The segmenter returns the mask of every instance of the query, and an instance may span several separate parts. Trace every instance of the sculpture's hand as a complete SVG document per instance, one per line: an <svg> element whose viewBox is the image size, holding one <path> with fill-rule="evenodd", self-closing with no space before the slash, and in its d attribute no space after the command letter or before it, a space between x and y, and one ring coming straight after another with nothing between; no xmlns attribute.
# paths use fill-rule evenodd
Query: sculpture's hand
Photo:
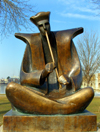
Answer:
<svg viewBox="0 0 100 132"><path fill-rule="evenodd" d="M49 73L50 75L51 71L52 73L55 68L55 66L54 62L51 62L46 64L44 69L42 73L42 78L46 78L48 75Z"/></svg>
<svg viewBox="0 0 100 132"><path fill-rule="evenodd" d="M53 72L54 68L55 70L55 66L54 62L49 62L51 63L47 63L45 66L44 70L42 72L40 79L40 84L42 85L44 82L46 77L52 72Z"/></svg>
<svg viewBox="0 0 100 132"><path fill-rule="evenodd" d="M64 77L64 75L62 75L58 78L58 82L61 84L65 84L63 85L69 84L71 80L70 79L69 77Z"/></svg>
<svg viewBox="0 0 100 132"><path fill-rule="evenodd" d="M53 72L54 68L55 70L55 66L54 62L49 62L51 63L47 63L45 67L45 69L48 74L52 72Z"/></svg>

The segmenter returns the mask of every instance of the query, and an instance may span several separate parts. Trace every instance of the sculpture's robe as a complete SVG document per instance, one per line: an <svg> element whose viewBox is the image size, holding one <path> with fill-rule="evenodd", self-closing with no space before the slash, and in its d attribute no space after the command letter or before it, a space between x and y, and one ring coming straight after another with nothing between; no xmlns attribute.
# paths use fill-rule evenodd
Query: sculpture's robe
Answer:
<svg viewBox="0 0 100 132"><path fill-rule="evenodd" d="M67 30L54 32L50 32L53 34L56 46L56 56L54 55L55 60L57 64L56 65L58 69L59 75L59 76L62 75L70 77L72 83L66 86L67 90L72 92L77 90L80 88L82 80L82 74L81 67L77 52L72 40L75 36L83 32L83 28L77 28L75 29ZM46 63L47 63L45 57L44 53L43 48L42 40L40 36L40 33L32 34L26 34L16 33L15 36L20 39L24 41L27 44L23 59L21 69L20 77L21 83L22 85L31 86L34 88L41 90L44 90L42 91L44 94L46 90L49 86L50 85L53 86L52 92L57 86L54 85L54 83L58 84L58 88L59 90L59 84L55 82L53 82L54 80L51 80L52 85L50 83L50 79L47 83L47 86L46 84L46 80L42 86L40 86L40 77L42 72L44 68ZM52 50L54 45L52 42L52 40L50 39ZM58 79L54 79L56 80ZM55 86L55 88L53 87ZM50 91L50 87L49 90ZM51 77L52 79L52 76Z"/></svg>

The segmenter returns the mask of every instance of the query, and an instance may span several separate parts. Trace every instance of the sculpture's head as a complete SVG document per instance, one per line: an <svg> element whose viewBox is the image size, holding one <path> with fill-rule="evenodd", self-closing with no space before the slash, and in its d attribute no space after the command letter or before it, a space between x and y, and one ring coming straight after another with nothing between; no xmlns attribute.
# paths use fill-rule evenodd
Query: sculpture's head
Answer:
<svg viewBox="0 0 100 132"><path fill-rule="evenodd" d="M40 12L38 13L34 16L33 16L29 19L39 28L40 32L44 37L45 34L45 29L49 35L50 33L50 29L49 18L50 12Z"/></svg>

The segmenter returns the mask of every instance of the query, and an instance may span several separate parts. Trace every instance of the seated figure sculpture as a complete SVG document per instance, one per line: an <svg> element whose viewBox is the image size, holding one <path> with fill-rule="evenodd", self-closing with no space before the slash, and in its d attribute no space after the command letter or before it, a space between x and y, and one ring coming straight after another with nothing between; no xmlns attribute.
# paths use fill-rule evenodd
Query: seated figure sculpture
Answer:
<svg viewBox="0 0 100 132"><path fill-rule="evenodd" d="M40 31L40 33L30 34L16 33L15 36L20 39L24 41L26 44L26 48L23 59L21 67L20 76L20 84L19 84L12 82L8 84L6 90L6 94L13 107L12 108L25 113L46 114L69 114L81 112L87 107L93 98L94 96L94 92L92 88L88 87L81 89L82 77L82 71L81 66L78 55L76 49L72 40L75 36L83 32L83 28L78 28L67 30L51 32L50 29L49 18L50 12L40 12L34 16L33 16L29 19L37 26Z"/></svg>

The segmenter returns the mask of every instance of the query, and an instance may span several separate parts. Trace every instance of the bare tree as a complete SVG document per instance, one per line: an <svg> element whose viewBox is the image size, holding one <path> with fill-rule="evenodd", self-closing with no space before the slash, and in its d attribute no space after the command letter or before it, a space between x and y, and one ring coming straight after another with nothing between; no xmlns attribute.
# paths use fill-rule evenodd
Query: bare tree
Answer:
<svg viewBox="0 0 100 132"><path fill-rule="evenodd" d="M91 79L95 73L99 71L100 67L100 44L99 39L96 33L91 32L90 34L86 32L85 32L81 38L77 41L77 46L78 52L82 67L83 77L84 80L88 87L89 85L89 84L91 80Z"/></svg>
<svg viewBox="0 0 100 132"><path fill-rule="evenodd" d="M91 2L95 5L94 8L95 9L96 9L100 10L100 0L91 0ZM99 12L99 14L100 14L100 13Z"/></svg>
<svg viewBox="0 0 100 132"><path fill-rule="evenodd" d="M20 31L22 27L27 28L25 29L29 29L30 22L29 19L30 17L28 16L32 16L34 12L33 10L33 6L31 5L29 5L29 0L22 0L24 1L18 0L0 0L0 35L6 35L11 33L15 31L15 30Z"/></svg>
<svg viewBox="0 0 100 132"><path fill-rule="evenodd" d="M91 0L93 3L100 6L100 0Z"/></svg>

